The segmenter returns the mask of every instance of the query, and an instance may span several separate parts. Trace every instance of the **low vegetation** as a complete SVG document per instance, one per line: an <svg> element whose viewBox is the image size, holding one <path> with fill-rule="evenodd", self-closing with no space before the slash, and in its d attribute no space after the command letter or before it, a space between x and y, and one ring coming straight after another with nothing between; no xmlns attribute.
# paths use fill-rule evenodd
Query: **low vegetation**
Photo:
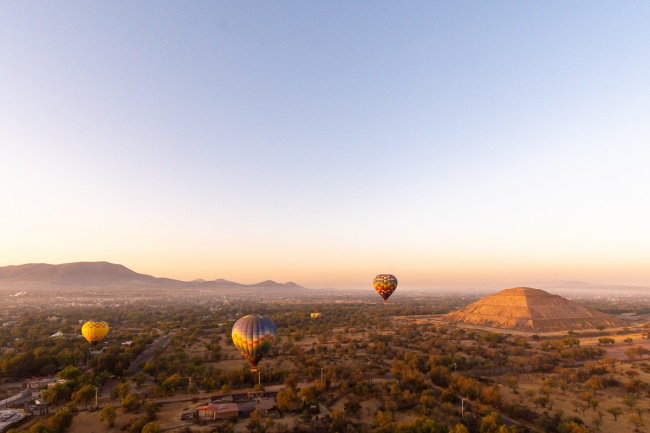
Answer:
<svg viewBox="0 0 650 433"><path fill-rule="evenodd" d="M387 306L372 300L267 302L217 300L191 304L180 303L151 306L145 302L109 307L41 307L24 311L5 310L3 320L16 322L0 328L0 368L4 382L24 381L36 377L55 376L58 381L42 391L42 398L55 410L47 416L35 418L14 432L81 432L77 417L93 416L96 431L156 432L176 425L165 414L173 397L186 396L197 401L211 395L253 388L260 378L264 387L280 387L276 399L283 418L269 419L254 411L246 421L230 420L207 428L190 427L185 431L318 432L550 432L630 431L642 429L650 399L650 367L647 346L647 328L639 325L614 332L600 330L542 335L499 332L447 324L438 315L474 300L455 297L434 303L406 297ZM262 363L258 378L234 348L230 335L233 322L243 313L259 313L272 318L278 329L278 340ZM78 336L81 323L89 318L106 321L112 326L108 337L94 348ZM135 362L146 348L168 335L169 343L156 348L141 362ZM313 311L321 313L317 319L310 316ZM178 421L180 412L170 416Z"/></svg>

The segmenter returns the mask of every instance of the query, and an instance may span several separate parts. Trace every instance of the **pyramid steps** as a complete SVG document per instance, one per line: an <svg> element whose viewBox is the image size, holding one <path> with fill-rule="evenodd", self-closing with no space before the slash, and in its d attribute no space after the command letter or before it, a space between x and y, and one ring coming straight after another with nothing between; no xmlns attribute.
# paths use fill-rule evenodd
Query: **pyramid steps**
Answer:
<svg viewBox="0 0 650 433"><path fill-rule="evenodd" d="M609 327L617 327L626 326L626 322L615 317L575 303L560 296L551 294L539 289L524 287L519 287L504 290L486 297L457 311L444 315L442 318L449 321L500 328L522 330L528 330L536 332L550 332L577 329L592 329L600 326Z"/></svg>

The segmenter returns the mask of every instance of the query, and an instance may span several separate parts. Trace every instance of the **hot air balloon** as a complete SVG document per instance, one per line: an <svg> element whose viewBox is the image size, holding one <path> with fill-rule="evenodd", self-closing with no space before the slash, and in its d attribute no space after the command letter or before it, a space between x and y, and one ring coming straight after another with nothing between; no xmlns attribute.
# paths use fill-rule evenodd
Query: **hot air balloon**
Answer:
<svg viewBox="0 0 650 433"><path fill-rule="evenodd" d="M93 344L95 344L106 336L109 330L109 325L105 322L101 322L87 321L82 327L82 334L87 341Z"/></svg>
<svg viewBox="0 0 650 433"><path fill-rule="evenodd" d="M275 325L272 320L260 315L248 315L239 319L234 325L232 331L232 338L233 342L244 358L248 360L251 366L251 371L257 371L257 364L270 349L276 338L277 334L277 330Z"/></svg>
<svg viewBox="0 0 650 433"><path fill-rule="evenodd" d="M379 274L374 278L373 285L375 289L384 300L385 305L388 299L396 289L398 282L395 276L390 274Z"/></svg>

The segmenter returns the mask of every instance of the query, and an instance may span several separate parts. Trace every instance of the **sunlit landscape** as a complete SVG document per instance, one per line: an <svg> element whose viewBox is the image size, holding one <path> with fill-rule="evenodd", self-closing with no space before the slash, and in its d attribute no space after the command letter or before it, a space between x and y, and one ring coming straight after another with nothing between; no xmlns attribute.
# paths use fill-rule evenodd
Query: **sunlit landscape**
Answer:
<svg viewBox="0 0 650 433"><path fill-rule="evenodd" d="M650 79L650 3L590 1L296 1L68 2L4 1L0 11L0 433L621 433L650 431Z"/></svg>
<svg viewBox="0 0 650 433"><path fill-rule="evenodd" d="M576 305L608 314L618 327L595 326L541 333L528 329L504 329L451 321L445 315L487 298L481 294L395 292L386 305L375 291L331 291L281 286L245 293L217 288L169 288L126 290L109 274L97 274L97 270L125 273L121 266L89 263L55 268L50 274L69 282L67 287L48 279L22 284L29 289L15 292L16 278L0 280L1 400L8 410L28 414L15 431L39 431L38 427L84 433L90 426L100 431L143 431L147 424L152 431L205 432L252 431L284 432L485 431L487 425L505 432L544 431L612 431L617 428L634 429L643 425L649 403L650 359L648 295L638 293L610 296L572 296ZM278 337L253 372L232 341L233 324L246 314L260 314L274 321ZM110 332L93 345L82 338L81 325L88 320L110 323ZM88 287L74 286L71 280L115 281L111 287L96 283Z"/></svg>

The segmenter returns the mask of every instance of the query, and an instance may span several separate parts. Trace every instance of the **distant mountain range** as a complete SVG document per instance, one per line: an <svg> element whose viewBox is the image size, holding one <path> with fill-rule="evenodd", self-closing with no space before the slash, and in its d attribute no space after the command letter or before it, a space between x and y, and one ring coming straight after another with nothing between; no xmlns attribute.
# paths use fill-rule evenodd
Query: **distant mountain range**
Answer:
<svg viewBox="0 0 650 433"><path fill-rule="evenodd" d="M178 288L221 288L247 290L310 290L292 282L280 283L269 280L254 284L248 285L222 279L210 281L203 280L183 281L166 278L159 278L144 274L137 273L122 265L105 262L79 262L56 265L46 264L28 264L13 266L0 267L0 287L35 286L39 287L52 286L60 287L65 286L77 288L86 287L135 288L139 287Z"/></svg>
<svg viewBox="0 0 650 433"><path fill-rule="evenodd" d="M135 272L122 265L105 262L78 262L57 265L47 264L29 264L0 267L0 288L22 290L55 288L60 290L86 288L132 289L136 288L159 289L198 289L215 290L233 293L240 292L295 293L305 290L314 291L320 290L306 288L292 282L282 283L268 280L253 284L243 284L223 279L183 281L167 278L161 278ZM558 280L528 282L518 285L543 289L555 293L573 294L578 295L583 293L600 294L607 293L611 295L649 293L650 287L644 286L595 284L579 281L567 281ZM479 292L488 294L494 290L480 289ZM478 293L475 289L468 293Z"/></svg>

